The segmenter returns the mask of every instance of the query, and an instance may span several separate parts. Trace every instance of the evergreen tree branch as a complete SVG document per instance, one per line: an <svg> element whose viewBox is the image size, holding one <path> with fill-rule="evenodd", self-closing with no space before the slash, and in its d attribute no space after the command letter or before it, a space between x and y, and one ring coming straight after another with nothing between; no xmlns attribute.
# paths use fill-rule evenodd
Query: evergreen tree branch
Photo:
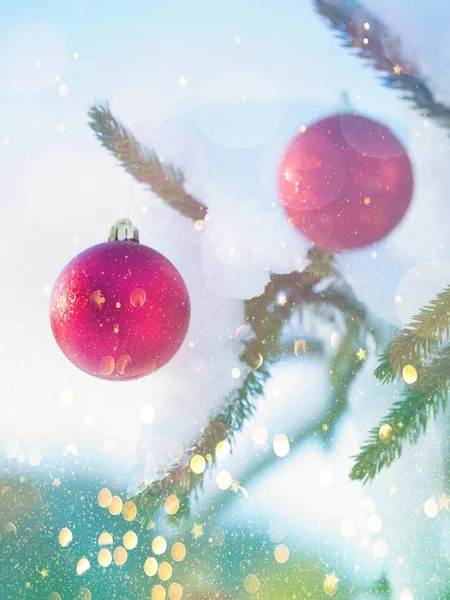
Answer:
<svg viewBox="0 0 450 600"><path fill-rule="evenodd" d="M356 461L352 469L350 477L354 480L360 480L364 483L375 478L378 472L389 465L400 456L406 443L415 444L418 440L421 434L425 432L430 417L436 418L437 414L446 408L448 397L450 381L450 347L444 347L429 363L420 367L417 383L405 388L400 398L394 405L378 427L370 430L368 440L362 448L358 456L354 457ZM380 427L385 424L389 425L392 429L391 435L383 442L380 438Z"/></svg>
<svg viewBox="0 0 450 600"><path fill-rule="evenodd" d="M437 294L436 298L420 310L418 314L414 316L412 322L403 328L397 336L389 345L380 357L378 366L375 372L376 377L384 383L392 382L406 364L411 364L417 368L431 353L437 349L444 339L449 337L450 323L450 286L447 286L443 291Z"/></svg>
<svg viewBox="0 0 450 600"><path fill-rule="evenodd" d="M336 428L340 420L348 407L348 398L351 387L364 363L357 358L357 351L368 335L373 335L373 331L366 327L363 322L356 322L351 310L345 317L345 323L346 329L339 347L332 357L329 367L330 373L330 387L328 401L323 410L308 423L304 424L288 436L291 454L297 450L312 437L321 438L325 446L329 446L333 441ZM266 452L251 470L243 479L242 484L246 489L259 477L267 474L280 459L272 452ZM223 512L235 498L234 493L220 494L220 500L216 497L210 505L203 510L202 518L217 519L218 511ZM334 301L329 304L321 298L323 303L320 308L324 312L335 309ZM366 309L362 305L358 307L358 312L362 312ZM319 302L319 298L315 298L314 303Z"/></svg>
<svg viewBox="0 0 450 600"><path fill-rule="evenodd" d="M343 46L354 49L359 57L368 61L377 70L386 74L381 78L385 86L403 91L403 98L412 103L415 108L420 110L423 115L435 119L444 127L450 128L450 108L442 103L437 102L421 74L420 69L405 56L401 46L401 40L384 24L372 14L356 0L315 0L317 12L325 17L330 27L334 29L342 42ZM365 23L369 23L369 29L364 28Z"/></svg>
<svg viewBox="0 0 450 600"><path fill-rule="evenodd" d="M249 371L242 384L230 398L229 402L213 417L206 428L185 454L182 462L175 462L170 469L152 482L144 484L133 498L144 519L151 517L163 503L168 495L175 494L180 502L180 510L168 519L176 522L185 517L189 512L191 494L196 492L202 485L205 473L194 474L190 467L190 461L193 456L199 454L204 457L210 455L209 466L214 464L217 444L225 439L231 441L236 433L242 429L246 421L255 412L257 398L263 395L264 385L270 376L269 365L280 358L280 334L294 307L298 306L298 300L306 296L319 279L310 273L295 273L288 275L273 275L262 296L245 301L245 312L247 324L252 327L255 337L247 343L240 359L249 366ZM283 295L281 302L278 298L282 291ZM261 355L264 361L260 366Z"/></svg>
<svg viewBox="0 0 450 600"><path fill-rule="evenodd" d="M146 184L156 194L173 208L194 221L203 220L207 212L207 207L184 190L184 175L180 170L161 161L154 150L141 145L127 128L113 116L108 104L100 105L92 105L88 112L89 120L89 125L102 145L115 156L122 166L140 183Z"/></svg>

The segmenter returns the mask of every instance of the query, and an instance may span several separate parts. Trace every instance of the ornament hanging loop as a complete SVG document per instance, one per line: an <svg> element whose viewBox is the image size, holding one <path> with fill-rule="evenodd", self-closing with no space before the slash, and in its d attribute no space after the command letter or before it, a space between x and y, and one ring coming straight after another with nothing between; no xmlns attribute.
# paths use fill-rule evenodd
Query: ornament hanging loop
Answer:
<svg viewBox="0 0 450 600"><path fill-rule="evenodd" d="M111 227L108 239L108 241L123 241L127 240L139 242L139 236L138 229L132 225L131 220L124 218L119 220Z"/></svg>

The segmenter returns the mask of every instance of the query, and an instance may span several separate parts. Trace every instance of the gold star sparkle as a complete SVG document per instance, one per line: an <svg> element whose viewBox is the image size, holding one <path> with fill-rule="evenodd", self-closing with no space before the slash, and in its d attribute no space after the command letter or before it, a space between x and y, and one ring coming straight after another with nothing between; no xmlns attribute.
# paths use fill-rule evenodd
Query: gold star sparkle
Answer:
<svg viewBox="0 0 450 600"><path fill-rule="evenodd" d="M359 350L356 354L357 357L359 361L363 361L366 359L367 355L367 351L361 348L359 348Z"/></svg>
<svg viewBox="0 0 450 600"><path fill-rule="evenodd" d="M45 568L40 571L37 571L41 574L42 578L45 578L49 576L49 570Z"/></svg>
<svg viewBox="0 0 450 600"><path fill-rule="evenodd" d="M367 206L371 204L371 200L370 197L365 197L364 200L364 204Z"/></svg>
<svg viewBox="0 0 450 600"><path fill-rule="evenodd" d="M54 478L52 484L54 486L59 487L61 484L61 480L58 478Z"/></svg>
<svg viewBox="0 0 450 600"><path fill-rule="evenodd" d="M240 481L234 480L230 488L232 492L238 493L240 485L239 482Z"/></svg>
<svg viewBox="0 0 450 600"><path fill-rule="evenodd" d="M322 430L325 432L327 432L329 428L329 427L325 422L322 426Z"/></svg>
<svg viewBox="0 0 450 600"><path fill-rule="evenodd" d="M204 535L203 529L203 525L194 523L192 528L191 533L193 535L194 539L197 539Z"/></svg>
<svg viewBox="0 0 450 600"><path fill-rule="evenodd" d="M398 75L401 74L402 70L402 67L400 65L396 64L393 68L393 72Z"/></svg>

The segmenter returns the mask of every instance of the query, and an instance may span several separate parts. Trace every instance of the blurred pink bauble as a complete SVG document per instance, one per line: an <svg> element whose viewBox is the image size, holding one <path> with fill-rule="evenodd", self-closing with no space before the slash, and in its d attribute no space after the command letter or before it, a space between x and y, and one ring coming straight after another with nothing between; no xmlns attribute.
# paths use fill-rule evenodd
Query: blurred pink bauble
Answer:
<svg viewBox="0 0 450 600"><path fill-rule="evenodd" d="M393 230L403 217L411 201L413 186L412 168L408 155L399 141L388 128L368 118L348 113L341 113L323 119L309 126L293 140L283 155L279 172L279 188L282 203L292 224L313 243L325 249L339 251L364 247L382 239Z"/></svg>
<svg viewBox="0 0 450 600"><path fill-rule="evenodd" d="M140 378L153 372L165 365L177 352L187 333L190 317L190 303L188 291L180 274L171 262L159 253L135 240L111 241L94 246L80 253L63 269L53 289L50 312L52 330L59 347L70 361L85 372L100 378L111 380L127 380Z"/></svg>

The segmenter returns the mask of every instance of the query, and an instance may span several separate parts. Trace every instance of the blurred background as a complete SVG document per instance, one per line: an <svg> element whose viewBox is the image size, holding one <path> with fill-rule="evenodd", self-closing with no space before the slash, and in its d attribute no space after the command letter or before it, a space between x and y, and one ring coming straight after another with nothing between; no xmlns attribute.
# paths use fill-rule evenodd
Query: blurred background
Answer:
<svg viewBox="0 0 450 600"><path fill-rule="evenodd" d="M312 336L322 340L322 353L292 353L276 365L257 410L231 448L225 443L185 523L167 525L163 510L150 521L129 521L98 505L98 492L105 487L122 499L169 466L179 450L187 447L237 385L232 369L246 370L239 357L243 346L234 333L245 321L243 301L262 294L271 274L304 269L310 243L289 225L277 195L277 172L282 152L301 127L337 111L345 89L355 110L387 125L402 142L413 164L415 184L413 201L401 225L381 243L337 256L337 267L374 316L393 328L403 325L450 280L448 135L438 122L424 119L398 92L383 85L379 75L339 42L320 10L320 4L340 6L351 14L367 8L393 31L405 54L420 65L422 76L440 102L449 97L449 9L446 2L383 0L317 2L299 0L218 2L80 0L4 1L0 9L0 190L4 224L0 241L2 276L0 300L0 437L3 445L0 496L1 598L100 599L181 598L232 599L381 598L449 599L450 552L448 510L429 518L423 505L443 492L443 457L448 451L440 438L445 418L436 421L419 443L369 485L349 481L352 458L394 397L395 387L381 387L373 376L377 356L372 346L349 392L349 404L327 442L313 431L327 404L329 366L339 326L313 319L291 324L288 341ZM110 226L120 217L129 217L140 230L140 240L168 257L182 274L191 295L192 321L183 347L168 365L149 377L126 383L104 382L78 370L62 355L51 333L48 314L51 290L60 271L79 252L106 239ZM90 105L105 101L141 142L184 171L186 190L208 206L210 217L201 231L120 168L95 138L86 121ZM98 537L111 532L115 546L130 547L125 564L116 552L112 566L99 565ZM172 565L172 577L144 571L145 560L153 556ZM215 476L225 469L237 484L221 491ZM129 529L139 536L135 549L121 539ZM74 539L66 548L58 536L67 527ZM161 553L154 536L165 538L168 548ZM179 558L175 541L185 545L186 558ZM288 445L308 430L304 442ZM87 571L78 561L88 559Z"/></svg>

